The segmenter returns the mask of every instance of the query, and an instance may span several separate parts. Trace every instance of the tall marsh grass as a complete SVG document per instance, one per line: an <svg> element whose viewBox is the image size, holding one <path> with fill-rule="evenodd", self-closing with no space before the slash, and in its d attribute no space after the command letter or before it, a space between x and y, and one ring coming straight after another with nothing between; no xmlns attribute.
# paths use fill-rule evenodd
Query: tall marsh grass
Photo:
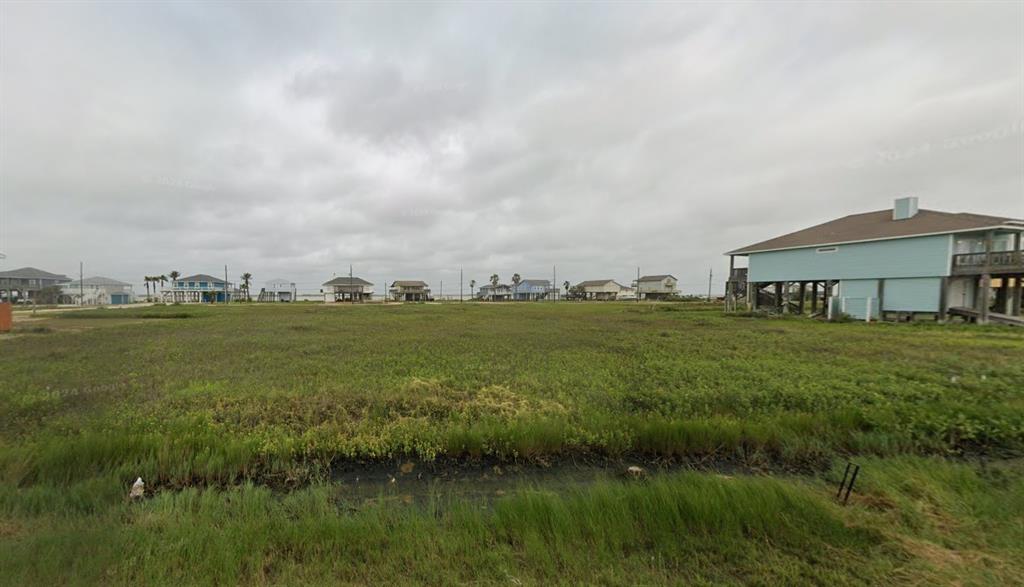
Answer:
<svg viewBox="0 0 1024 587"><path fill-rule="evenodd" d="M387 501L350 509L341 489L318 485L281 496L248 484L227 491L191 489L161 494L141 504L113 503L97 510L78 507L74 495L0 492L0 512L16 521L18 537L0 552L6 580L19 584L60 583L71 577L80 582L206 583L215 584L296 582L425 583L580 581L642 583L687 580L796 580L803 575L823 577L845 569L849 562L834 556L839 551L857 558L880 543L878 533L849 527L812 490L768 479L734 478L685 474L632 485L608 482L562 494L526 489L483 510L475 503L439 497L425 508L395 506ZM729 565L719 566L718 556L728 556Z"/></svg>

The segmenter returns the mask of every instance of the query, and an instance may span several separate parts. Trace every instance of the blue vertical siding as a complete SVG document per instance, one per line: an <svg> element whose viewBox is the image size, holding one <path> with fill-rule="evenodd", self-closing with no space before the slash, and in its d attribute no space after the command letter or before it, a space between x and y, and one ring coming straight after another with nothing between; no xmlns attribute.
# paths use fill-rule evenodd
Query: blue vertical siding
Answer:
<svg viewBox="0 0 1024 587"><path fill-rule="evenodd" d="M749 280L754 282L895 278L928 277L948 276L950 271L951 235L936 235L860 243L834 245L834 252L818 252L827 247L816 247L749 254Z"/></svg>
<svg viewBox="0 0 1024 587"><path fill-rule="evenodd" d="M844 280L840 282L837 303L839 304L836 310L841 311L857 319L864 319L868 316L869 304L871 317L877 319L879 315L879 295L879 281L875 279L859 279L857 280Z"/></svg>
<svg viewBox="0 0 1024 587"><path fill-rule="evenodd" d="M884 284L883 295L883 303L885 311L922 312L938 312L940 305L941 278L910 278L906 279L887 279Z"/></svg>

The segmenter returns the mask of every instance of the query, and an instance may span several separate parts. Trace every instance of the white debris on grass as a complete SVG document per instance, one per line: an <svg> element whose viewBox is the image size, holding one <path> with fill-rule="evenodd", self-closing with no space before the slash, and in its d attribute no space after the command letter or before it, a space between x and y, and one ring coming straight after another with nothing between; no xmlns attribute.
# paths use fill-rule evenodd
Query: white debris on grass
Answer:
<svg viewBox="0 0 1024 587"><path fill-rule="evenodd" d="M143 498L145 493L145 483L140 476L134 483L130 489L129 498L135 500Z"/></svg>

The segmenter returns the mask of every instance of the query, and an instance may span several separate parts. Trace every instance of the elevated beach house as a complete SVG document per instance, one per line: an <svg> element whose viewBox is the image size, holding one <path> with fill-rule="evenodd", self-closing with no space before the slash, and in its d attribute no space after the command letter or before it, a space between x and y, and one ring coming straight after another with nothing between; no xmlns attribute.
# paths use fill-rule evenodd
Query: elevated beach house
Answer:
<svg viewBox="0 0 1024 587"><path fill-rule="evenodd" d="M812 312L817 312L820 300L822 312L846 314L859 319L903 318L927 315L941 320L953 314L980 322L994 321L1020 323L1024 261L1021 250L1024 221L1006 217L918 209L917 197L897 198L892 209L856 214L730 251L730 273L725 296L731 308L770 309L786 312L804 312L805 301L810 303ZM746 256L747 268L737 268L735 260Z"/></svg>
<svg viewBox="0 0 1024 587"><path fill-rule="evenodd" d="M426 282L417 280L399 280L392 283L389 292L391 299L398 301L426 301L430 300L430 290Z"/></svg>
<svg viewBox="0 0 1024 587"><path fill-rule="evenodd" d="M121 305L135 302L132 284L110 278L97 276L69 282L62 287L63 295L68 297L73 303L85 305Z"/></svg>
<svg viewBox="0 0 1024 587"><path fill-rule="evenodd" d="M185 277L180 277L171 283L171 288L162 290L163 300L181 303L215 302L219 303L230 302L237 293L232 283L208 274L198 274Z"/></svg>
<svg viewBox="0 0 1024 587"><path fill-rule="evenodd" d="M368 301L372 299L373 291L373 283L367 281L357 277L336 277L323 284L323 290L325 302L332 301L337 302L346 301L355 302Z"/></svg>
<svg viewBox="0 0 1024 587"><path fill-rule="evenodd" d="M532 301L548 299L557 295L558 290L552 288L550 281L545 279L523 279L518 284L514 284L511 289L513 299L517 301Z"/></svg>
<svg viewBox="0 0 1024 587"><path fill-rule="evenodd" d="M617 299L625 287L612 279L601 279L584 281L577 284L576 289L581 292L584 299L591 300L601 300L608 301Z"/></svg>
<svg viewBox="0 0 1024 587"><path fill-rule="evenodd" d="M291 302L296 300L297 296L297 292L296 283L280 278L277 278L267 281L259 293L257 300L259 302Z"/></svg>
<svg viewBox="0 0 1024 587"><path fill-rule="evenodd" d="M671 275L649 275L647 276L642 276L634 282L633 286L641 299L666 299L678 295L678 279Z"/></svg>
<svg viewBox="0 0 1024 587"><path fill-rule="evenodd" d="M25 267L18 269L0 272L0 301L15 302L33 300L38 292L46 287L62 286L72 280L65 275L52 273L31 267Z"/></svg>
<svg viewBox="0 0 1024 587"><path fill-rule="evenodd" d="M478 287L477 298L481 300L494 301L510 301L512 298L512 286L505 284L500 284L494 285L487 283Z"/></svg>

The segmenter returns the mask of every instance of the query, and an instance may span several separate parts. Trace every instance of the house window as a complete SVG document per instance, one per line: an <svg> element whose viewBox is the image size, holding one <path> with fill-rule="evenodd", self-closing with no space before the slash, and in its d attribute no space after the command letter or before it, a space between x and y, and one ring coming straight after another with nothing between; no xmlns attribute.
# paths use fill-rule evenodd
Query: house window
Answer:
<svg viewBox="0 0 1024 587"><path fill-rule="evenodd" d="M833 246L829 247L825 247L819 248L815 251L818 253L833 253L837 252L838 248L839 247Z"/></svg>
<svg viewBox="0 0 1024 587"><path fill-rule="evenodd" d="M189 282L188 284L190 288L194 288L196 287L196 283L194 282Z"/></svg>

